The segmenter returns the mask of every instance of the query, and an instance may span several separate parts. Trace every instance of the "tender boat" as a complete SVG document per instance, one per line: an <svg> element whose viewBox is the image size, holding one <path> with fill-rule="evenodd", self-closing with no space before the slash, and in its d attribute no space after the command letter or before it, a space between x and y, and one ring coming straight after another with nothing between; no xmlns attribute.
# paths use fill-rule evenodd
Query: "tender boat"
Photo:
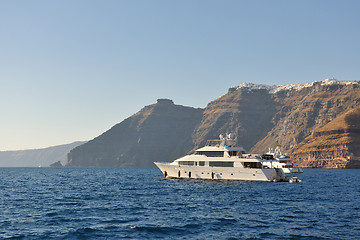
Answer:
<svg viewBox="0 0 360 240"><path fill-rule="evenodd" d="M162 172L166 178L192 179L233 180L258 181L289 181L282 168L270 167L262 163L266 162L259 156L246 155L243 148L233 146L234 141L229 133L225 138L221 135L219 140L208 140L205 146L196 150L193 154L182 157L170 163L158 162L153 162Z"/></svg>
<svg viewBox="0 0 360 240"><path fill-rule="evenodd" d="M291 177L293 178L290 178L289 182L292 183L296 182L301 183L302 181L302 180L295 176Z"/></svg>
<svg viewBox="0 0 360 240"><path fill-rule="evenodd" d="M265 160L263 164L266 166L270 167L281 168L283 169L284 173L303 173L302 169L298 167L298 164L293 162L293 161L289 156L282 154L279 146L278 146L274 149L276 150L270 149L269 148L269 152L261 156Z"/></svg>

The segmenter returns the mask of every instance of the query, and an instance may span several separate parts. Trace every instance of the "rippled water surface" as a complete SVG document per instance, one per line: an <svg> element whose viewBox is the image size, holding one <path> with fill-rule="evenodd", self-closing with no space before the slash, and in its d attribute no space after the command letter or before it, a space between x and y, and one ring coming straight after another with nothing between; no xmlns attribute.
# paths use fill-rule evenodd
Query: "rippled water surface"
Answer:
<svg viewBox="0 0 360 240"><path fill-rule="evenodd" d="M305 173L298 175L303 179L303 183L274 183L230 181L170 180L165 179L157 168L0 168L0 238L25 239L206 239L359 239L360 233L360 170L335 170L305 169Z"/></svg>

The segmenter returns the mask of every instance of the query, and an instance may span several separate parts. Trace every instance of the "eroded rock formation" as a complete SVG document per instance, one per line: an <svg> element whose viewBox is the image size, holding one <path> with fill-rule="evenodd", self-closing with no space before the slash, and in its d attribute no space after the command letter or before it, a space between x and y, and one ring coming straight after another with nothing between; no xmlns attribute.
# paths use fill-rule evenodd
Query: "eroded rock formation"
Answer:
<svg viewBox="0 0 360 240"><path fill-rule="evenodd" d="M209 103L205 109L197 109L175 105L171 100L161 99L155 104L145 107L140 111L89 142L72 150L68 156L68 166L152 166L152 161L171 161L187 153L204 144L206 140L217 138L220 134L233 133L236 137L237 143L253 153L264 153L270 148L280 145L283 152L291 154L293 158L306 167L359 168L360 146L359 126L360 86L358 81L337 81L333 79L328 79L323 81L306 84L295 84L279 86L258 85L245 83L238 86L230 88L228 93Z"/></svg>
<svg viewBox="0 0 360 240"><path fill-rule="evenodd" d="M203 109L198 109L176 105L171 100L165 99L159 99L156 104L144 107L142 110L118 124L98 137L70 151L67 166L153 166L153 161L170 161L178 157L189 151L193 147L191 136L195 128L199 123L202 117Z"/></svg>
<svg viewBox="0 0 360 240"><path fill-rule="evenodd" d="M360 168L360 107L350 110L335 119L324 126L318 129L310 136L306 138L292 154L294 159L301 165L305 167L315 167L338 168Z"/></svg>

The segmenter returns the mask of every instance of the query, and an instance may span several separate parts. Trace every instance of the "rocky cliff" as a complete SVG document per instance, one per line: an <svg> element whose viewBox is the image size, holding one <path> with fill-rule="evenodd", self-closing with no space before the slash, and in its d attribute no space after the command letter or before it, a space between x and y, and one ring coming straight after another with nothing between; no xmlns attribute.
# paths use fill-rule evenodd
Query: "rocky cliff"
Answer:
<svg viewBox="0 0 360 240"><path fill-rule="evenodd" d="M262 153L267 151L269 147L281 146L283 152L291 154L293 158L308 167L359 167L358 160L360 156L358 124L360 120L357 108L360 106L360 86L358 81L339 81L332 79L327 79L323 81L304 84L297 84L277 86L261 85L245 83L229 89L228 93L209 103L205 109L196 109L173 104L171 100L160 100L155 104L148 106L93 140L72 150L68 155L68 166L151 166L153 161L171 161L187 153L204 144L206 140L217 138L220 134L233 133L236 137L237 144L242 146L250 152L255 153Z"/></svg>
<svg viewBox="0 0 360 240"><path fill-rule="evenodd" d="M315 130L313 134L305 139L295 150L292 155L294 160L304 167L315 167L338 168L360 168L360 107L350 110L335 119L322 127Z"/></svg>
<svg viewBox="0 0 360 240"><path fill-rule="evenodd" d="M195 147L203 146L207 140L217 138L220 134L233 133L236 138L236 143L248 150L264 137L274 126L272 119L277 111L278 105L266 89L252 89L248 87L242 87L238 89L231 88L228 93L208 104L204 111L204 112L201 122L192 135Z"/></svg>
<svg viewBox="0 0 360 240"><path fill-rule="evenodd" d="M341 81L337 81L333 79L328 79L323 81L309 84L289 86L277 89L272 93L274 101L278 104L278 110L273 119L274 127L267 133L266 137L257 143L252 149L253 152L263 152L270 147L280 145L284 151L291 154L297 150L305 139L313 134L318 129L335 120L339 116L359 106L360 106L360 87L358 82ZM348 157L345 153L341 154L340 150L335 152L329 152L323 151L323 154L328 154L327 158L323 155L316 157L319 161L309 165L304 162L304 158L302 156L302 162L304 166L323 167L327 164L321 163L320 159L328 159L335 154ZM345 122L341 117L337 121ZM300 155L294 155L295 158ZM327 144L332 145L329 141Z"/></svg>
<svg viewBox="0 0 360 240"><path fill-rule="evenodd" d="M51 164L57 161L65 165L67 161L67 155L70 150L86 142L74 142L74 143L56 146L40 149L21 150L15 151L0 151L0 167L36 167L40 166L47 167Z"/></svg>
<svg viewBox="0 0 360 240"><path fill-rule="evenodd" d="M193 147L191 137L196 125L198 125L202 117L203 109L198 109L176 105L171 100L163 99L159 99L156 104L144 107L143 109L94 139L70 151L67 166L153 166L153 161L171 161L187 152Z"/></svg>

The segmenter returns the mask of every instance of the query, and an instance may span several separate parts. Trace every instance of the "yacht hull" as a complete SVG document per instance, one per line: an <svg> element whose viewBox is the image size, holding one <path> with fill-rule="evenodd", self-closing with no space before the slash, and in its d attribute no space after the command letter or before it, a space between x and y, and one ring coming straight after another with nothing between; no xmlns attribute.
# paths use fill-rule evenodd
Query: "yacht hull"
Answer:
<svg viewBox="0 0 360 240"><path fill-rule="evenodd" d="M303 173L303 170L301 168L295 167L293 168L283 168L284 173Z"/></svg>
<svg viewBox="0 0 360 240"><path fill-rule="evenodd" d="M223 180L233 180L256 181L288 181L288 179L285 175L282 169L272 168L249 168L231 167L233 168L225 167L219 167L197 166L180 166L175 164L167 163L153 162L162 172L166 178L196 179Z"/></svg>

